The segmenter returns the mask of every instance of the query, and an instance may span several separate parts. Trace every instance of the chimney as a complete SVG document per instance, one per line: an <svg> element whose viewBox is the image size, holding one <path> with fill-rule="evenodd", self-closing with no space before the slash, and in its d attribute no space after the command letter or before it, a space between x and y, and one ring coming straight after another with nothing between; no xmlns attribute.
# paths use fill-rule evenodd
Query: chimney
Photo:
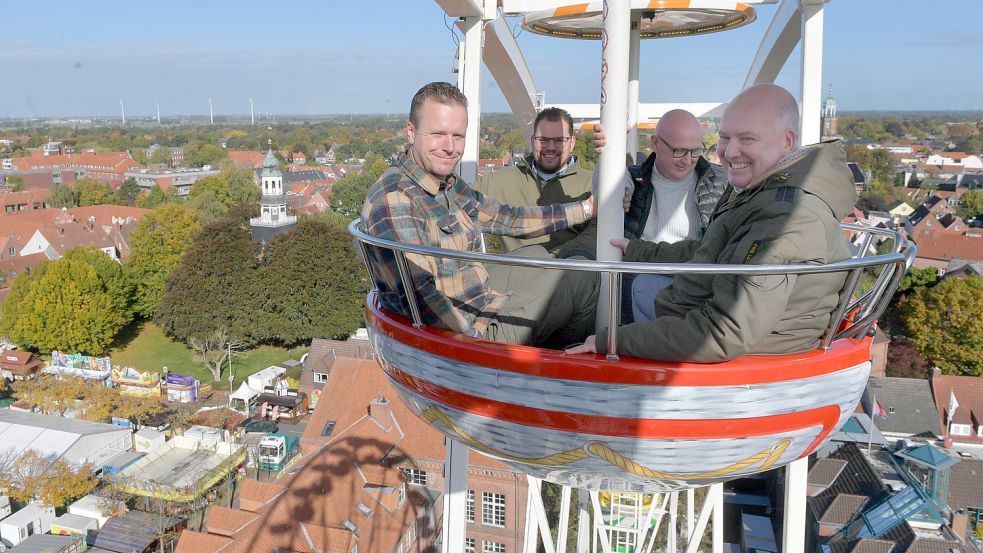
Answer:
<svg viewBox="0 0 983 553"><path fill-rule="evenodd" d="M388 400L380 396L374 399L370 402L368 410L370 418L385 430L388 431L392 425L392 411Z"/></svg>
<svg viewBox="0 0 983 553"><path fill-rule="evenodd" d="M969 519L967 514L964 509L959 509L961 510L952 513L951 520L951 529L959 538L964 540L968 537L969 529Z"/></svg>

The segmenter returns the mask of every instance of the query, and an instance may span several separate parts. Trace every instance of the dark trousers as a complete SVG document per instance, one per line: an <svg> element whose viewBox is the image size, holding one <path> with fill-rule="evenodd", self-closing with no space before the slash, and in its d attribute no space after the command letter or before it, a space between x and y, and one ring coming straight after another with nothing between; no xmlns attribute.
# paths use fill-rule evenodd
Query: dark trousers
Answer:
<svg viewBox="0 0 983 553"><path fill-rule="evenodd" d="M559 348L581 342L594 331L595 316L599 289L599 277L597 273L578 271L568 271L500 265L487 265L490 287L496 291L507 292L511 295L486 331L485 338L496 342L529 345L538 345ZM543 258L550 257L548 252L540 245L523 247L511 255Z"/></svg>

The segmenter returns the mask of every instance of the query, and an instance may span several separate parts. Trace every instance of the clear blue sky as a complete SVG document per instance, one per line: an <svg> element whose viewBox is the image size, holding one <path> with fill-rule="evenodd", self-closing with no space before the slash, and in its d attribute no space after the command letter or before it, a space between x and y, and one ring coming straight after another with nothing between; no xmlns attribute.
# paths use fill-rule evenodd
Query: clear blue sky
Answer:
<svg viewBox="0 0 983 553"><path fill-rule="evenodd" d="M207 97L213 97L216 114L248 114L248 96L254 96L257 111L284 114L383 113L390 98L392 113L407 112L410 97L420 85L433 80L451 80L454 46L440 9L433 0L234 2L208 0L151 2L48 0L4 3L0 35L0 117L118 114L119 98L125 99L128 115L150 115L154 109L154 97L160 97L162 115L207 114ZM825 6L825 83L832 82L840 110L983 109L983 71L979 71L983 42L983 1L951 0L938 4L892 0L833 0ZM723 101L736 94L776 6L758 6L758 20L745 28L707 36L643 42L642 52L642 101ZM518 37L538 86L551 102L595 102L598 97L600 43L551 39L523 33ZM483 88L483 111L508 111L507 103L486 71ZM778 80L794 91L798 88L799 67L797 50Z"/></svg>

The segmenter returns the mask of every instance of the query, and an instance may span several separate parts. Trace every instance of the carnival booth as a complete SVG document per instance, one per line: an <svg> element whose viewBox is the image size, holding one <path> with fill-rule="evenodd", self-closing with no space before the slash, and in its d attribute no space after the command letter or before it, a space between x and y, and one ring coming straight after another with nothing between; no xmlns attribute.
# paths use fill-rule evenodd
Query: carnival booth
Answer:
<svg viewBox="0 0 983 553"><path fill-rule="evenodd" d="M132 367L117 367L112 367L112 381L113 385L119 388L120 394L136 397L153 397L160 396L160 374L156 371L140 371Z"/></svg>
<svg viewBox="0 0 983 553"><path fill-rule="evenodd" d="M230 409L248 417L255 409L255 400L260 395L261 391L254 389L246 382L242 382L239 388L229 396L229 401L228 405Z"/></svg>
<svg viewBox="0 0 983 553"><path fill-rule="evenodd" d="M96 382L107 387L112 387L112 366L110 357L92 357L79 354L68 354L57 351L51 351L51 364L43 369L44 373L56 376L65 376L81 378Z"/></svg>
<svg viewBox="0 0 983 553"><path fill-rule="evenodd" d="M166 377L162 387L165 391L167 400L182 403L192 403L198 399L200 382L191 375L186 375L171 373L166 373Z"/></svg>

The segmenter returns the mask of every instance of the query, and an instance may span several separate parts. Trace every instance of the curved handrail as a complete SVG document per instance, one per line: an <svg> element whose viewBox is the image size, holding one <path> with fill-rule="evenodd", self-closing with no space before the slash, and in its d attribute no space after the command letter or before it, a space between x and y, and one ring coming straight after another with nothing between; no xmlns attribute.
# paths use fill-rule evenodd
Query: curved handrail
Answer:
<svg viewBox="0 0 983 553"><path fill-rule="evenodd" d="M886 307L904 274L914 261L917 248L898 231L849 223L841 223L842 229L862 234L858 254L849 259L827 264L763 264L759 265L725 264L610 262L576 259L537 258L454 250L398 242L369 235L359 228L360 220L355 220L348 227L371 276L376 281L366 246L378 247L394 253L400 280L405 290L413 289L412 278L405 257L406 253L445 259L536 268L601 272L609 274L612 280L608 329L615 329L619 320L621 275L625 273L677 275L684 274L721 274L744 275L803 274L842 272L849 273L841 298L822 340L821 347L827 349L833 341L845 338L856 338L866 336ZM854 299L862 270L873 268L882 268L873 286ZM871 244L876 236L894 240L891 253L868 256ZM423 326L419 306L414 294L406 294L414 326ZM608 350L613 357L617 352L616 332L608 332Z"/></svg>

